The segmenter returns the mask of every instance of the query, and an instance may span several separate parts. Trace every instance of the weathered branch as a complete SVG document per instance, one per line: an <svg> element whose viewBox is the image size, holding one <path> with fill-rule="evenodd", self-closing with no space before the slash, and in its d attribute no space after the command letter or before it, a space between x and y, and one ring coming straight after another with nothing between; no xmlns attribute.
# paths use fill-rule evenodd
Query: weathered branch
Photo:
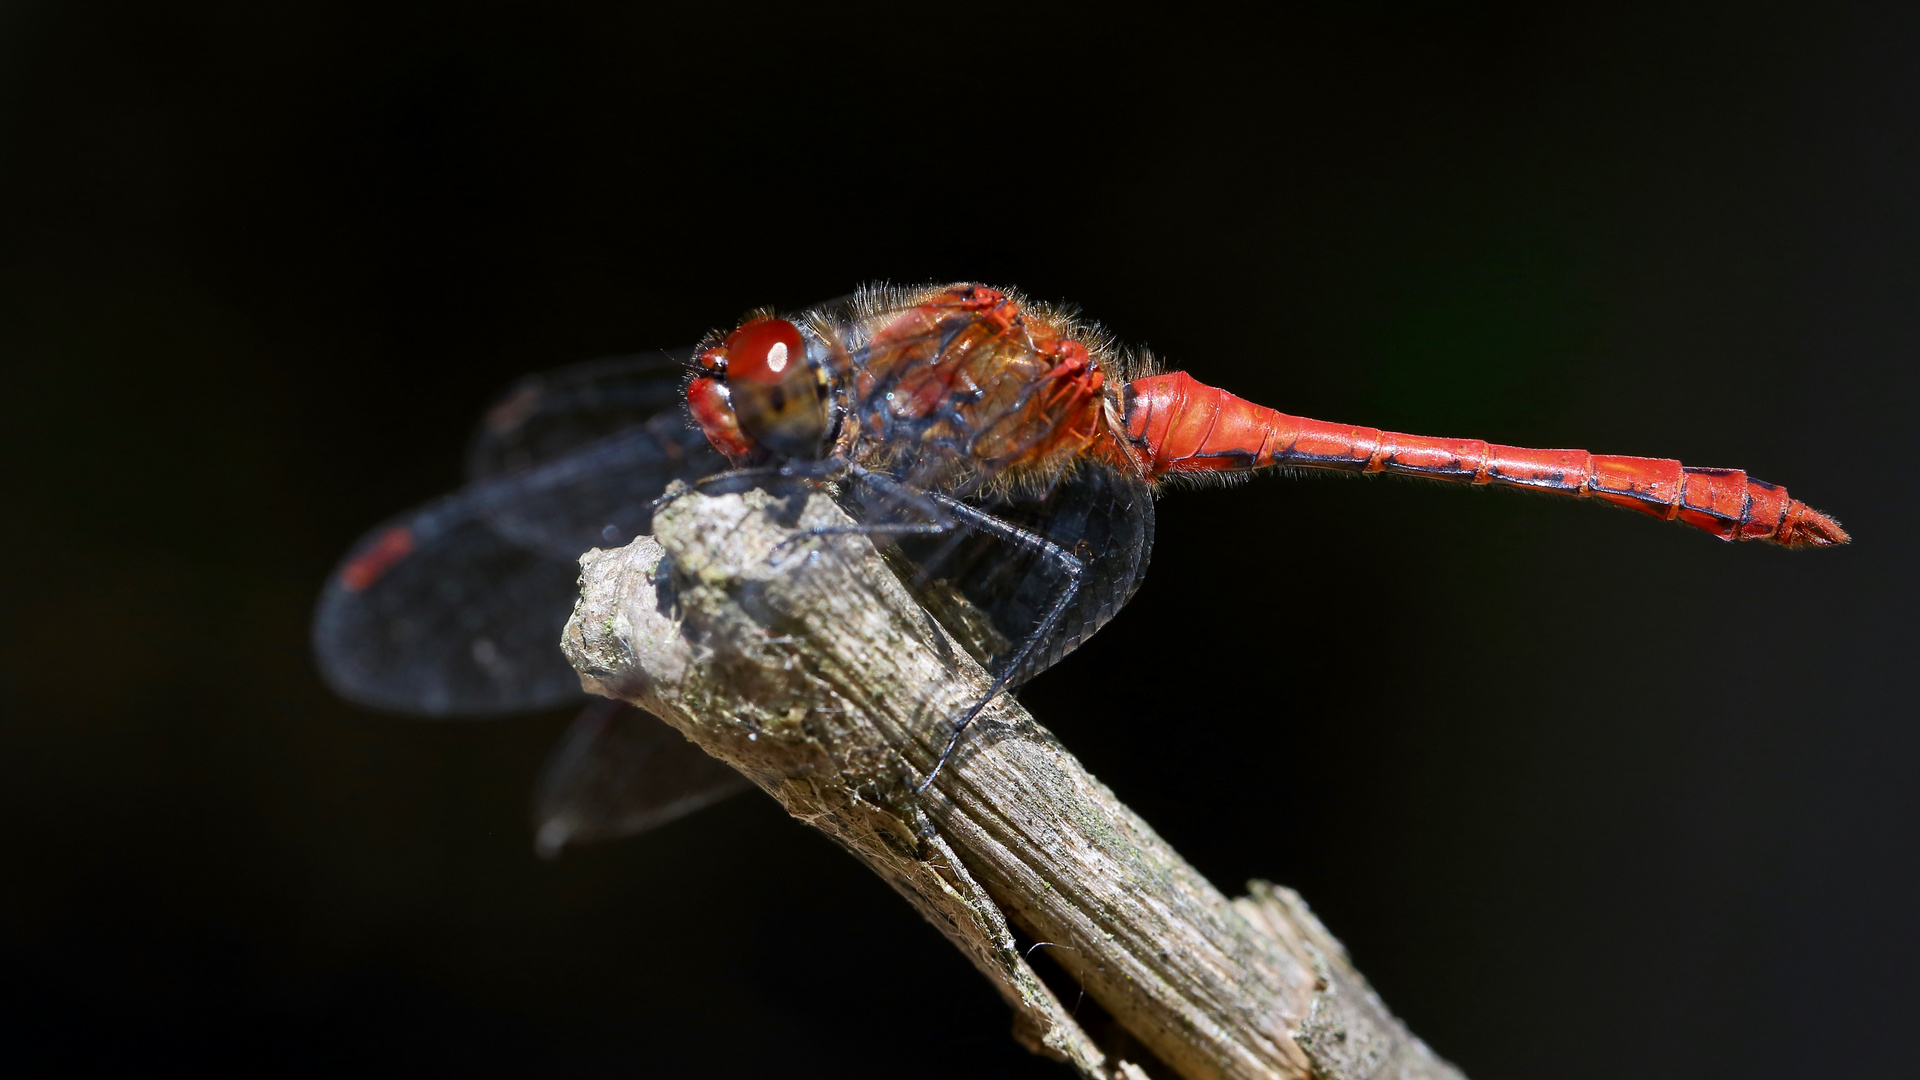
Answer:
<svg viewBox="0 0 1920 1080"><path fill-rule="evenodd" d="M992 981L1016 1012L1016 1035L1030 1048L1071 1062L1085 1077L1144 1076L1167 1069L1185 1078L1460 1078L1390 1015L1296 894L1256 881L1248 896L1229 902L1007 696L992 704L926 794L912 793L944 745L950 719L985 691L986 674L920 609L862 536L791 539L797 530L847 521L825 496L780 501L752 491L744 496L684 495L656 516L657 537L582 557L582 596L563 643L588 690L640 704L752 779L798 818L828 833L898 889ZM1025 961L1011 927L1039 943L1134 1038L1133 1048L1097 1044Z"/></svg>

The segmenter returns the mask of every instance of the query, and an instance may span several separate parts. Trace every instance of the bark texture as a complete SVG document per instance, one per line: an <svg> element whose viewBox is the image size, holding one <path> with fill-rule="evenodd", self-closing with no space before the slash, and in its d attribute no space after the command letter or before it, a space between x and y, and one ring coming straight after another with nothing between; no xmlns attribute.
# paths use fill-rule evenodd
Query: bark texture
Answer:
<svg viewBox="0 0 1920 1080"><path fill-rule="evenodd" d="M1282 1078L1461 1078L1393 1017L1295 893L1260 881L1231 902L1204 879L1013 701L1004 695L989 707L927 792L913 793L945 745L949 722L990 685L988 677L915 602L863 536L797 536L808 528L848 524L827 497L777 499L751 492L724 496L683 495L655 517L657 536L582 557L582 596L562 643L588 690L641 705L747 776L803 821L826 832L894 886L993 982L1015 1012L1015 1036L1033 1050L1067 1061L1085 1077ZM1091 1035L1027 962L1027 951L1041 946L1120 1027Z"/></svg>

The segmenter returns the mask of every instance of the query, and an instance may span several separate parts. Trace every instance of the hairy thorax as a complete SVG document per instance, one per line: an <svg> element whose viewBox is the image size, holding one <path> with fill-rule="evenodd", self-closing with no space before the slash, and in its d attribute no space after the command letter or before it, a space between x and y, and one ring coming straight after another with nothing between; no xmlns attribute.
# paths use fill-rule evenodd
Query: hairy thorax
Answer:
<svg viewBox="0 0 1920 1080"><path fill-rule="evenodd" d="M845 365L848 456L901 475L939 476L938 486L961 490L988 483L995 487L1032 490L1053 484L1078 461L1099 460L1143 475L1146 469L1125 440L1120 392L1126 381L1123 363L1098 332L1063 314L983 286L962 284L904 295L893 290L869 290L856 297L845 321L828 329L842 346L833 350Z"/></svg>

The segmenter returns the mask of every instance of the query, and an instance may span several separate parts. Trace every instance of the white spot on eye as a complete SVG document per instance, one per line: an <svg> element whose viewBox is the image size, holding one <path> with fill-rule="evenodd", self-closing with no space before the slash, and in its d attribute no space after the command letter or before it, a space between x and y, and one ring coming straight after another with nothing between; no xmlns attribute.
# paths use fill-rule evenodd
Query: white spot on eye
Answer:
<svg viewBox="0 0 1920 1080"><path fill-rule="evenodd" d="M769 370L777 374L785 369L788 361L788 346L783 342L775 342L767 354L767 365Z"/></svg>

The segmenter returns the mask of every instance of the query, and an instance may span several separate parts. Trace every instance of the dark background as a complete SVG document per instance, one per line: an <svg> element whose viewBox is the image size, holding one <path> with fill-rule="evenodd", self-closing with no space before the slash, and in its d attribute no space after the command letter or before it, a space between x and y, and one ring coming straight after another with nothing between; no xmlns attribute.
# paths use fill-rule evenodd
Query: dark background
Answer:
<svg viewBox="0 0 1920 1080"><path fill-rule="evenodd" d="M309 605L336 558L363 528L456 484L463 438L486 399L523 371L691 340L754 305L801 306L869 280L983 279L1070 301L1204 379L1289 411L1387 428L1740 466L1839 516L1859 538L1846 550L1792 554L1587 506L1402 482L1269 480L1163 499L1155 570L1129 610L1024 696L1037 715L1224 889L1257 875L1299 887L1410 1026L1475 1078L1913 1076L1917 728L1910 698L1915 350L1920 343L1920 22L1911 9L1599 4L1521 14L1487 7L1348 5L1245 22L1175 5L1080 15L977 4L839 14L707 2L668 7L186 2L162 5L10 4L0 8L0 338L6 550L0 581L0 1064L30 1075L247 1069L280 1074L1067 1076L1011 1042L1005 1007L954 951L875 878L754 794L637 840L535 860L525 799L566 714L465 726L377 716L331 699L307 659Z"/></svg>

